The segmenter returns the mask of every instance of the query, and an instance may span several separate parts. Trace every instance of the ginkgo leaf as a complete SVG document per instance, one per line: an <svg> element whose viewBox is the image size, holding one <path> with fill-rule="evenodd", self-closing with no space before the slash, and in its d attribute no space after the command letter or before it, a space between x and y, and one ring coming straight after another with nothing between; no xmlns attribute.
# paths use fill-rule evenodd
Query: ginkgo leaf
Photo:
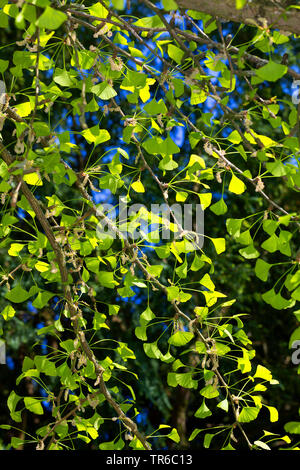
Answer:
<svg viewBox="0 0 300 470"><path fill-rule="evenodd" d="M287 71L287 66L275 62L271 60L267 63L267 64L260 68L256 70L256 75L262 79L265 80L275 82L283 76Z"/></svg>
<svg viewBox="0 0 300 470"><path fill-rule="evenodd" d="M140 193L144 193L145 191L145 190L144 186L140 180L136 180L138 181L133 182L131 186L132 189L136 192Z"/></svg>
<svg viewBox="0 0 300 470"><path fill-rule="evenodd" d="M268 279L269 271L272 266L272 265L259 258L256 262L255 269L255 273L257 277L263 281L265 281Z"/></svg>
<svg viewBox="0 0 300 470"><path fill-rule="evenodd" d="M26 174L23 176L23 180L28 184L34 186L43 186L43 182L41 177L37 172L33 172L33 173Z"/></svg>
<svg viewBox="0 0 300 470"><path fill-rule="evenodd" d="M216 250L217 254L219 254L225 251L226 247L226 243L224 238L210 238L213 243Z"/></svg>
<svg viewBox="0 0 300 470"><path fill-rule="evenodd" d="M245 191L246 187L243 181L238 178L233 174L228 188L230 192L237 194L241 194Z"/></svg>
<svg viewBox="0 0 300 470"><path fill-rule="evenodd" d="M100 129L98 125L88 129L83 130L82 133L83 137L87 140L88 143L93 143L96 145L106 142L110 140L110 136L109 132L105 129Z"/></svg>
<svg viewBox="0 0 300 470"><path fill-rule="evenodd" d="M178 346L183 346L189 342L190 342L193 337L194 337L193 333L181 331L178 331L172 335L169 339L168 341L171 345Z"/></svg>
<svg viewBox="0 0 300 470"><path fill-rule="evenodd" d="M21 250L23 249L25 245L23 244L16 243L12 243L8 251L8 254L11 256L18 256Z"/></svg>
<svg viewBox="0 0 300 470"><path fill-rule="evenodd" d="M31 295L31 294L24 289L19 285L9 291L5 294L5 298L15 303L21 303L25 301L32 296Z"/></svg>
<svg viewBox="0 0 300 470"><path fill-rule="evenodd" d="M8 305L2 310L1 315L3 316L4 320L8 321L9 319L13 318L15 314L15 309L10 305Z"/></svg>
<svg viewBox="0 0 300 470"><path fill-rule="evenodd" d="M268 410L269 410L270 416L270 421L273 422L277 422L279 417L279 416L278 412L276 408L272 406L269 406L265 405Z"/></svg>
<svg viewBox="0 0 300 470"><path fill-rule="evenodd" d="M36 399L32 397L25 397L24 399L25 407L34 414L41 415L44 413L43 408L39 400Z"/></svg>
<svg viewBox="0 0 300 470"><path fill-rule="evenodd" d="M261 378L267 381L273 380L272 379L272 375L270 371L265 367L258 364L256 372L254 376L254 378Z"/></svg>
<svg viewBox="0 0 300 470"><path fill-rule="evenodd" d="M184 53L181 49L176 46L172 44L169 44L168 47L168 54L170 58L174 60L177 64L180 64L184 55Z"/></svg>
<svg viewBox="0 0 300 470"><path fill-rule="evenodd" d="M259 409L255 407L243 407L239 416L238 419L239 422L243 422L245 423L255 420L259 412Z"/></svg>
<svg viewBox="0 0 300 470"><path fill-rule="evenodd" d="M67 19L67 15L64 13L56 9L51 8L50 6L46 6L45 10L44 11L41 15L36 22L36 26L47 29L54 30L58 29Z"/></svg>
<svg viewBox="0 0 300 470"><path fill-rule="evenodd" d="M207 406L205 402L205 399L203 399L203 401L201 405L195 413L194 416L198 418L203 419L207 417L212 415L212 413L210 409Z"/></svg>
<svg viewBox="0 0 300 470"><path fill-rule="evenodd" d="M92 92L98 97L103 100L109 100L117 95L117 93L112 86L105 82L102 83L97 85L94 85L91 89Z"/></svg>

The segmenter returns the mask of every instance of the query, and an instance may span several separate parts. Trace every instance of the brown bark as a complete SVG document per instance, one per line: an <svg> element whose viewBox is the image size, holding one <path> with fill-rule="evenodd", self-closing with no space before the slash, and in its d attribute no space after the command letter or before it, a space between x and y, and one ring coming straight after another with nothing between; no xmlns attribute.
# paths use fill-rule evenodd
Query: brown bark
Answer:
<svg viewBox="0 0 300 470"><path fill-rule="evenodd" d="M188 438L187 433L187 412L190 395L190 390L179 386L176 390L175 400L173 412L173 424L176 428L180 437L180 444L181 448L188 448L189 446Z"/></svg>
<svg viewBox="0 0 300 470"><path fill-rule="evenodd" d="M278 28L283 31L294 33L300 36L300 10L293 8L286 10L278 3L270 1L253 1L245 5L243 9L238 10L235 8L236 0L177 0L177 3L180 8L194 10L198 11L231 21L252 25L263 26L265 19L268 27Z"/></svg>

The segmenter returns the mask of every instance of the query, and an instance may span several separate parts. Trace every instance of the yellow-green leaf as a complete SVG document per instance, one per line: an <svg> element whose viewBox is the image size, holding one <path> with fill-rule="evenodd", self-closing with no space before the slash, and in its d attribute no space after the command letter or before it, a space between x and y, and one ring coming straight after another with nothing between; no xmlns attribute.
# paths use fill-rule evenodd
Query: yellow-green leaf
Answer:
<svg viewBox="0 0 300 470"><path fill-rule="evenodd" d="M144 193L145 191L145 189L141 181L140 180L136 180L138 181L133 182L131 186L134 191L140 193Z"/></svg>
<svg viewBox="0 0 300 470"><path fill-rule="evenodd" d="M43 184L41 177L38 173L34 172L35 173L30 173L23 176L24 181L28 184L34 186L42 186Z"/></svg>
<svg viewBox="0 0 300 470"><path fill-rule="evenodd" d="M23 244L16 243L12 243L8 251L8 254L11 256L18 256L20 251L22 250L25 245Z"/></svg>
<svg viewBox="0 0 300 470"><path fill-rule="evenodd" d="M228 188L230 192L237 194L241 194L245 191L246 187L244 183L238 178L233 174Z"/></svg>

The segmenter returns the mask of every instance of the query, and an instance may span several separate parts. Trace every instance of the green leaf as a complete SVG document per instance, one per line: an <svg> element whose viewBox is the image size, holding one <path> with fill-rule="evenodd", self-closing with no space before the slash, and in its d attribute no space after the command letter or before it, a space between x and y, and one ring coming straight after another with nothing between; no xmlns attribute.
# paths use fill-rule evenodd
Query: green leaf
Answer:
<svg viewBox="0 0 300 470"><path fill-rule="evenodd" d="M147 335L146 330L147 330L146 326L139 326L135 328L135 333L136 337L143 341L147 341Z"/></svg>
<svg viewBox="0 0 300 470"><path fill-rule="evenodd" d="M119 311L120 307L119 305L111 305L111 304L107 307L109 307L109 315L117 315Z"/></svg>
<svg viewBox="0 0 300 470"><path fill-rule="evenodd" d="M56 68L55 71L54 75L53 80L60 85L66 87L73 87L76 83L76 81L72 75L71 72L66 71L68 70Z"/></svg>
<svg viewBox="0 0 300 470"><path fill-rule="evenodd" d="M222 400L222 401L218 403L217 407L222 409L226 412L228 412L229 406L228 400L226 399Z"/></svg>
<svg viewBox="0 0 300 470"><path fill-rule="evenodd" d="M279 235L278 244L278 250L283 254L290 257L291 255L291 248L289 242L292 237L292 233L289 233L291 232L285 230L281 230Z"/></svg>
<svg viewBox="0 0 300 470"><path fill-rule="evenodd" d="M175 10L177 10L178 7L176 2L173 0L162 0L162 2L163 6L166 11Z"/></svg>
<svg viewBox="0 0 300 470"><path fill-rule="evenodd" d="M21 373L16 380L16 385L19 385L20 381L25 377L39 377L40 374L38 370L36 369L29 369Z"/></svg>
<svg viewBox="0 0 300 470"><path fill-rule="evenodd" d="M186 373L176 373L175 376L176 383L181 386L185 388L191 388L196 389L198 385L198 382L195 380L193 380L193 372L188 372ZM170 375L173 373L169 374Z"/></svg>
<svg viewBox="0 0 300 470"><path fill-rule="evenodd" d="M34 361L35 364L37 369L41 372L49 376L57 376L57 373L56 368L54 363L50 361L47 357L43 356L35 356Z"/></svg>
<svg viewBox="0 0 300 470"><path fill-rule="evenodd" d="M177 430L175 429L177 428L173 428L170 433L165 437L167 437L177 443L181 442L180 441L180 437Z"/></svg>
<svg viewBox="0 0 300 470"><path fill-rule="evenodd" d="M248 0L236 0L236 8L237 10L241 9L246 5L247 1Z"/></svg>
<svg viewBox="0 0 300 470"><path fill-rule="evenodd" d="M297 300L295 301L300 301L300 285L298 288L293 291L291 295L292 299Z"/></svg>
<svg viewBox="0 0 300 470"><path fill-rule="evenodd" d="M2 310L1 315L3 316L4 320L8 321L9 319L13 318L15 314L15 309L10 305L8 305Z"/></svg>
<svg viewBox="0 0 300 470"><path fill-rule="evenodd" d="M278 248L278 245L279 239L274 232L269 238L262 243L261 247L271 253L275 252Z"/></svg>
<svg viewBox="0 0 300 470"><path fill-rule="evenodd" d="M229 140L231 142L235 144L239 144L242 140L242 137L240 135L237 130L233 131L227 138L227 140Z"/></svg>
<svg viewBox="0 0 300 470"><path fill-rule="evenodd" d="M294 305L295 301L291 300L288 300L283 297L282 297L280 293L276 293L274 289L272 289L262 294L262 296L263 300L274 308L278 310L280 310L288 308Z"/></svg>
<svg viewBox="0 0 300 470"><path fill-rule="evenodd" d="M100 450L110 451L112 450L116 450L116 445L114 440L112 441L108 441L100 444L99 447Z"/></svg>
<svg viewBox="0 0 300 470"><path fill-rule="evenodd" d="M108 141L111 137L109 133L106 129L100 129L98 125L95 126L91 128L83 130L81 133L90 145L92 142L95 146Z"/></svg>
<svg viewBox="0 0 300 470"><path fill-rule="evenodd" d="M103 82L103 83L95 85L91 87L91 92L95 94L98 97L103 100L109 100L117 95L117 93L112 86L107 83L108 82Z"/></svg>
<svg viewBox="0 0 300 470"><path fill-rule="evenodd" d="M111 272L103 271L99 271L98 276L97 276L99 281L102 286L112 289L117 285L119 284L118 282L114 280L114 274Z"/></svg>
<svg viewBox="0 0 300 470"><path fill-rule="evenodd" d="M66 422L62 422L56 426L55 431L61 439L62 439L67 436L69 429L68 423Z"/></svg>
<svg viewBox="0 0 300 470"><path fill-rule="evenodd" d="M226 446L221 448L222 452L223 450L225 451L229 451L227 450L234 451L235 449L230 443Z"/></svg>
<svg viewBox="0 0 300 470"><path fill-rule="evenodd" d="M274 220L268 219L267 219L263 221L263 230L271 236L273 235L278 227L278 222Z"/></svg>
<svg viewBox="0 0 300 470"><path fill-rule="evenodd" d="M0 73L4 73L7 68L8 68L9 62L8 60L4 60L0 59Z"/></svg>
<svg viewBox="0 0 300 470"><path fill-rule="evenodd" d="M20 303L24 302L30 298L31 296L32 295L25 290L19 285L18 285L6 293L5 298L15 303Z"/></svg>
<svg viewBox="0 0 300 470"><path fill-rule="evenodd" d="M295 341L300 341L300 326L296 328L291 335L289 341L289 347L290 349Z"/></svg>
<svg viewBox="0 0 300 470"><path fill-rule="evenodd" d="M157 102L154 97L151 102L147 103L144 107L144 110L150 115L156 115L160 114L165 115L167 112L168 111L166 106L163 100L161 99Z"/></svg>
<svg viewBox="0 0 300 470"><path fill-rule="evenodd" d="M181 346L183 346L188 343L193 339L194 335L193 333L182 331L178 331L172 335L168 340L169 344L180 347Z"/></svg>
<svg viewBox="0 0 300 470"><path fill-rule="evenodd" d="M182 59L184 55L184 52L179 48L173 44L168 44L168 54L170 58L174 60L177 64L181 64Z"/></svg>
<svg viewBox="0 0 300 470"><path fill-rule="evenodd" d="M28 174L23 176L23 180L28 184L34 186L42 186L43 184L41 177L38 173L33 172L33 173Z"/></svg>
<svg viewBox="0 0 300 470"><path fill-rule="evenodd" d="M23 361L22 370L24 373L26 370L33 369L34 367L34 361L30 358L26 356L25 357Z"/></svg>
<svg viewBox="0 0 300 470"><path fill-rule="evenodd" d="M260 259L257 259L255 267L255 273L257 277L263 281L267 281L269 273L270 268L272 267L272 264L270 264L259 258Z"/></svg>
<svg viewBox="0 0 300 470"><path fill-rule="evenodd" d="M124 8L124 0L112 0L112 3L114 7L115 8L119 10L123 10Z"/></svg>
<svg viewBox="0 0 300 470"><path fill-rule="evenodd" d="M93 320L93 328L96 330L103 328L109 329L109 327L106 323L107 318L106 315L99 312L95 312Z"/></svg>
<svg viewBox="0 0 300 470"><path fill-rule="evenodd" d="M288 68L284 65L276 63L271 60L267 64L260 68L256 70L256 75L263 80L275 82L277 81L286 74Z"/></svg>
<svg viewBox="0 0 300 470"><path fill-rule="evenodd" d="M256 419L259 412L259 409L255 407L243 407L238 419L239 422L248 422L252 421Z"/></svg>
<svg viewBox="0 0 300 470"><path fill-rule="evenodd" d="M203 401L201 405L195 413L194 415L196 418L203 419L207 417L212 415L212 413L208 407L207 407L205 403L205 399L203 399Z"/></svg>
<svg viewBox="0 0 300 470"><path fill-rule="evenodd" d="M9 16L7 15L2 11L0 11L0 27L3 28L8 28L9 24Z"/></svg>
<svg viewBox="0 0 300 470"><path fill-rule="evenodd" d="M159 164L159 168L162 170L171 171L178 167L178 163L174 161L171 155L167 155L161 160Z"/></svg>
<svg viewBox="0 0 300 470"><path fill-rule="evenodd" d="M55 294L47 291L42 291L40 292L39 292L36 298L33 302L32 305L37 308L40 309L47 305L49 301Z"/></svg>
<svg viewBox="0 0 300 470"><path fill-rule="evenodd" d="M147 266L147 271L154 277L158 277L160 276L163 269L163 266L161 265L150 265L152 266Z"/></svg>
<svg viewBox="0 0 300 470"><path fill-rule="evenodd" d="M200 394L206 398L209 399L215 398L215 397L219 396L219 392L217 388L212 385L208 385L206 386L200 390Z"/></svg>
<svg viewBox="0 0 300 470"><path fill-rule="evenodd" d="M32 397L25 397L24 399L25 407L34 414L41 415L44 413L43 408L39 400L36 399Z"/></svg>
<svg viewBox="0 0 300 470"><path fill-rule="evenodd" d="M209 312L209 309L206 307L202 307L196 306L198 307L195 307L194 311L199 319L202 321L206 318ZM202 342L201 344L203 344Z"/></svg>
<svg viewBox="0 0 300 470"><path fill-rule="evenodd" d="M102 3L99 2L97 2L91 5L88 9L91 15L102 18L106 18L108 16L109 12ZM107 2L102 2L105 3L107 4Z"/></svg>
<svg viewBox="0 0 300 470"><path fill-rule="evenodd" d="M150 307L151 306L148 306L145 311L141 314L140 319L141 324L145 325L151 321L151 320L155 318L155 314L152 311Z"/></svg>
<svg viewBox="0 0 300 470"><path fill-rule="evenodd" d="M7 400L7 404L10 411L11 416L13 420L17 422L22 422L21 411L15 411L16 407L18 403L21 399L22 397L18 395L13 391L12 391L9 396Z"/></svg>
<svg viewBox="0 0 300 470"><path fill-rule="evenodd" d="M14 449L19 450L23 448L24 444L24 440L20 438L16 437L12 437L11 440L11 445Z"/></svg>
<svg viewBox="0 0 300 470"><path fill-rule="evenodd" d="M70 354L74 351L75 351L74 341L71 339L67 339L69 340L62 341L60 344L60 346L68 352L68 354Z"/></svg>
<svg viewBox="0 0 300 470"><path fill-rule="evenodd" d="M180 278L185 279L187 276L187 261L185 260L183 264L182 264L177 268L175 270L176 273Z"/></svg>
<svg viewBox="0 0 300 470"><path fill-rule="evenodd" d="M300 422L297 422L293 421L285 424L284 427L285 431L292 434L300 434Z"/></svg>
<svg viewBox="0 0 300 470"><path fill-rule="evenodd" d="M214 434L206 433L204 439L204 445L203 443L204 448L209 448L212 440L214 436Z"/></svg>
<svg viewBox="0 0 300 470"><path fill-rule="evenodd" d="M188 440L190 441L194 440L197 435L201 432L201 429L196 429L198 428L194 429Z"/></svg>
<svg viewBox="0 0 300 470"><path fill-rule="evenodd" d="M159 350L156 342L152 342L154 343L144 343L143 346L144 350L146 355L151 358L160 359L162 355L161 351Z"/></svg>
<svg viewBox="0 0 300 470"><path fill-rule="evenodd" d="M286 174L286 168L284 164L279 160L274 161L276 162L268 162L266 163L266 167L270 172L272 175L278 177L287 175Z"/></svg>
<svg viewBox="0 0 300 470"><path fill-rule="evenodd" d="M226 204L223 198L220 199L220 200L212 205L211 205L209 209L217 215L222 215L226 213L228 209Z"/></svg>
<svg viewBox="0 0 300 470"><path fill-rule="evenodd" d="M257 258L260 254L255 248L254 245L249 245L248 247L240 249L239 252L244 258L249 259Z"/></svg>
<svg viewBox="0 0 300 470"><path fill-rule="evenodd" d="M235 238L239 236L240 234L240 230L242 225L243 219L234 219L228 218L226 221L226 227L229 234Z"/></svg>
<svg viewBox="0 0 300 470"><path fill-rule="evenodd" d="M46 29L55 30L59 28L67 19L67 15L64 13L58 10L54 9L49 6L48 5L42 14L36 22L36 26Z"/></svg>

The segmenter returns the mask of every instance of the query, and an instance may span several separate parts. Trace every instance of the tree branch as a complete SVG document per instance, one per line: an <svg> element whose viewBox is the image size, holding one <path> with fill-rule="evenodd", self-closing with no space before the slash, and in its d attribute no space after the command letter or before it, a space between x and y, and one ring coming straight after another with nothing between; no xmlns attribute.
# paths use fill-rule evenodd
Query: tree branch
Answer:
<svg viewBox="0 0 300 470"><path fill-rule="evenodd" d="M199 11L216 17L223 18L227 20L259 27L267 25L266 26L274 28L278 28L284 31L291 32L300 36L300 12L296 9L292 9L286 10L279 4L264 2L253 1L246 4L244 8L239 10L235 8L236 0L177 0L177 3L180 8Z"/></svg>

